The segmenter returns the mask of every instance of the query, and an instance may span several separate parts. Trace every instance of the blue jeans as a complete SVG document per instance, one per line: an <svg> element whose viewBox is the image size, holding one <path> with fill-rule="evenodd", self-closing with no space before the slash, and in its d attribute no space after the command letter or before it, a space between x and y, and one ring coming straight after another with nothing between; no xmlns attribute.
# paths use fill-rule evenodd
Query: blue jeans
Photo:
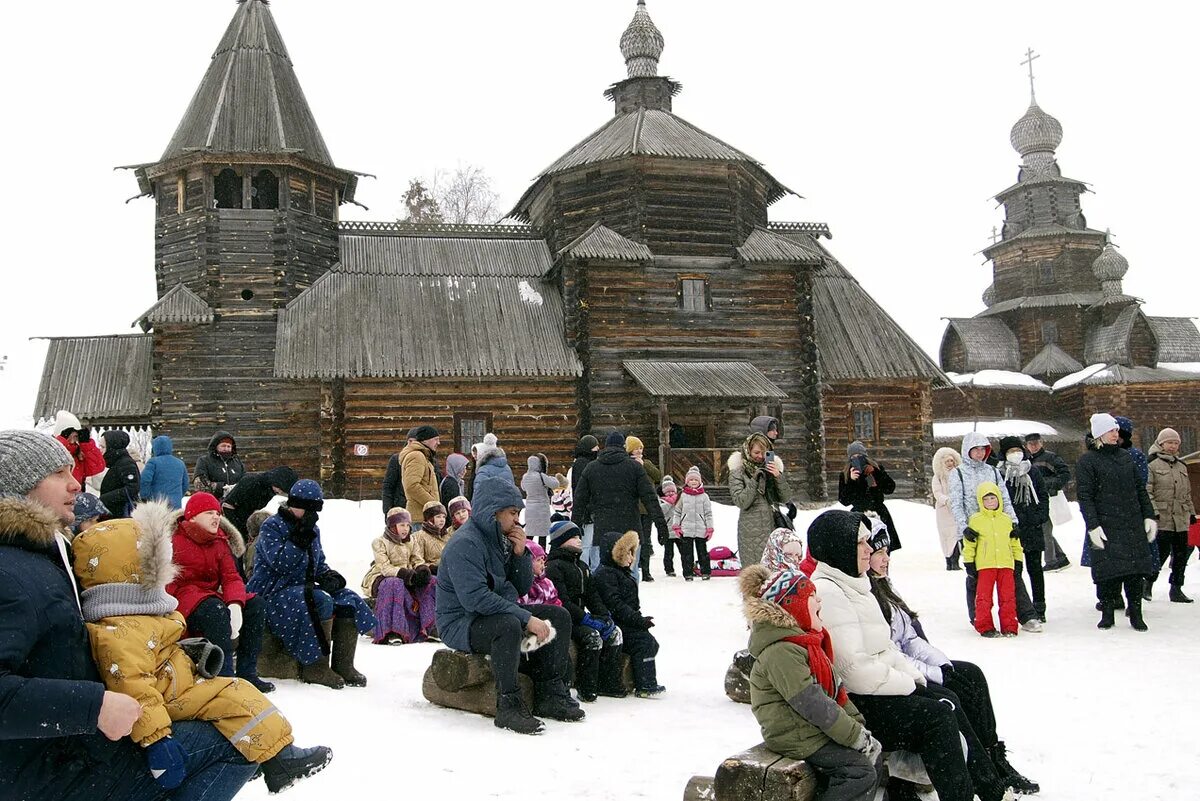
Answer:
<svg viewBox="0 0 1200 801"><path fill-rule="evenodd" d="M599 547L594 544L594 524L589 523L583 526L582 547L582 559L588 566L590 571L594 574L600 565L600 556Z"/></svg>
<svg viewBox="0 0 1200 801"><path fill-rule="evenodd" d="M255 774L258 766L247 761L213 725L195 720L173 723L173 736L183 747L186 753L187 776L182 785L171 791L164 790L151 776L142 749L136 746L123 750L103 771L116 779L116 783L104 794L99 793L82 796L91 799L111 798L134 801L230 801Z"/></svg>

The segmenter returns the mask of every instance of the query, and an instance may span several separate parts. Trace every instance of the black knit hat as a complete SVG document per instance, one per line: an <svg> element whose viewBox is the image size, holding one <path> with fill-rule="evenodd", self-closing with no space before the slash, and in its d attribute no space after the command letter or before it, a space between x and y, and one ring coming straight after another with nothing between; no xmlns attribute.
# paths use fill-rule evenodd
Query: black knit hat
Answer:
<svg viewBox="0 0 1200 801"><path fill-rule="evenodd" d="M409 432L409 438L413 439L419 442L424 442L428 440L436 438L440 436L438 430L434 427L430 425L422 425L416 427Z"/></svg>
<svg viewBox="0 0 1200 801"><path fill-rule="evenodd" d="M859 513L841 510L829 510L818 516L809 527L807 533L809 554L816 560L853 577L859 575L857 564L857 550L859 540L870 536L871 526L867 518Z"/></svg>
<svg viewBox="0 0 1200 801"><path fill-rule="evenodd" d="M619 447L624 448L626 438L621 432L614 430L607 435L604 443L605 447Z"/></svg>
<svg viewBox="0 0 1200 801"><path fill-rule="evenodd" d="M1017 436L1005 436L1000 439L999 443L998 456L1003 457L1011 450L1016 449L1024 450L1024 445L1022 439Z"/></svg>

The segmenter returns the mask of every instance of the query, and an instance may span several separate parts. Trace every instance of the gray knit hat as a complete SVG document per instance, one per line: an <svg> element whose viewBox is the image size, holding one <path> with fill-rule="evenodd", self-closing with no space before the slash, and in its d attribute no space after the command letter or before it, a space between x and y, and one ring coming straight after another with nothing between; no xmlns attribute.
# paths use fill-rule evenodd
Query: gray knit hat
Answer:
<svg viewBox="0 0 1200 801"><path fill-rule="evenodd" d="M0 430L0 497L23 497L31 491L47 476L65 467L74 467L74 461L67 449L56 439L35 430Z"/></svg>

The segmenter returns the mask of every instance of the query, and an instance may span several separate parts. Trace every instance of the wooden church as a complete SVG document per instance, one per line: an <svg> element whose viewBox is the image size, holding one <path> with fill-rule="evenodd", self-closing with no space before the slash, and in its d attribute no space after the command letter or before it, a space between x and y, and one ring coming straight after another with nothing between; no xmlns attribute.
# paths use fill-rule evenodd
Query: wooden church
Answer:
<svg viewBox="0 0 1200 801"><path fill-rule="evenodd" d="M1080 198L1088 184L1062 175L1055 154L1064 134L1060 122L1036 104L1031 76L1031 104L1009 133L1011 145L1022 158L1017 182L995 196L1004 208L1005 218L1000 238L982 252L992 262L993 282L983 295L984 310L969 318L949 318L941 346L940 361L959 389L935 392L938 438L948 441L960 436L964 424L975 423L994 433L1026 434L1031 422L1062 452L1080 453L1088 417L1099 410L1131 418L1136 427L1134 442L1147 450L1163 427L1178 429L1185 454L1200 448L1200 332L1191 318L1154 317L1143 313L1142 300L1124 293L1122 282L1130 265L1104 232L1087 227Z"/></svg>
<svg viewBox="0 0 1200 801"><path fill-rule="evenodd" d="M493 430L518 467L531 452L547 453L552 470L565 470L577 437L618 428L643 439L648 455L677 477L697 463L710 484L723 482L722 466L757 414L781 419L780 451L800 497L823 499L852 439L862 439L908 492L926 493L935 388L951 382L829 252L827 225L770 221L767 208L790 191L758 161L673 113L681 84L657 73L664 40L641 0L619 43L628 75L607 89L614 116L543 170L509 215L512 225L463 226L339 221L338 206L354 200L358 174L335 165L305 98L266 0L242 0L172 140L158 160L135 167L141 191L154 199L157 303L137 318L142 334L54 340L47 359L35 414L46 417L63 407L103 425L148 425L175 438L177 453L192 461L218 427L235 432L248 465L261 470L283 462L326 483L334 496L374 495L386 463L412 425L430 422L443 432L443 450L465 450Z"/></svg>

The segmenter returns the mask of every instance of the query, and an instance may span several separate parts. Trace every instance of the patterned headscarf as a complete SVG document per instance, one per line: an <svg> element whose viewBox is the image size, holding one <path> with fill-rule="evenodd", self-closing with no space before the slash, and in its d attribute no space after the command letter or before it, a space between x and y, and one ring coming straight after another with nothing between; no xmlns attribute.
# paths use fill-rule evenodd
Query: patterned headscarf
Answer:
<svg viewBox="0 0 1200 801"><path fill-rule="evenodd" d="M801 557L792 557L784 552L784 546L791 542L800 543L803 547L803 539L800 533L785 527L780 527L771 532L764 550L762 558L762 565L771 571L792 570L800 570Z"/></svg>

